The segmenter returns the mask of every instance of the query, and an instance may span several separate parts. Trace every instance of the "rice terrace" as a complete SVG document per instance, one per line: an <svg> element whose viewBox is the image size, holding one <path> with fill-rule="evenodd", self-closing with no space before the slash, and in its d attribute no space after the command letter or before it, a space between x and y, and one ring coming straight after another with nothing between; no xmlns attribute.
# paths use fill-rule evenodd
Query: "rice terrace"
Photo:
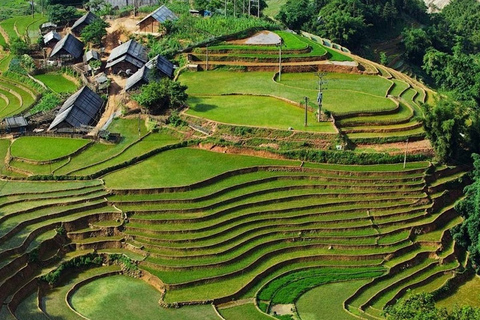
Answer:
<svg viewBox="0 0 480 320"><path fill-rule="evenodd" d="M478 287L478 245L465 240L474 228L465 224L475 219L463 213L477 206L480 159L475 145L477 118L472 110L462 113L463 125L453 124L462 99L439 111L447 98L456 97L408 60L409 52L390 52L391 43L371 30L364 31L381 39L361 46L348 47L347 37L327 37L318 30L328 25L328 16L315 13L314 22L295 28L284 14L296 1L224 1L170 1L138 0L135 8L126 1L33 1L7 0L0 12L0 200L0 319L282 319L404 319L397 312L417 296L453 319L480 319ZM409 21L422 21L413 11L406 11ZM371 47L386 48L380 59ZM467 318L454 318L462 311ZM313 1L303 1L309 9Z"/></svg>

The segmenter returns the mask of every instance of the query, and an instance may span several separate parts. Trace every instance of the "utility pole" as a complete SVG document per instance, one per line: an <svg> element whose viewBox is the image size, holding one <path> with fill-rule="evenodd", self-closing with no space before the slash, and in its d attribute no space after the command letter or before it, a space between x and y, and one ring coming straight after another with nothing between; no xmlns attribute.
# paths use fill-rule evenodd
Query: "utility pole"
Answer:
<svg viewBox="0 0 480 320"><path fill-rule="evenodd" d="M208 54L209 54L208 49L208 42L206 45L206 71L208 71L209 64L207 63L209 63L209 59Z"/></svg>
<svg viewBox="0 0 480 320"><path fill-rule="evenodd" d="M236 16L236 0L233 0L233 14L235 18Z"/></svg>
<svg viewBox="0 0 480 320"><path fill-rule="evenodd" d="M407 168L406 167L407 156L408 144L409 140L407 137L406 144L406 145L404 157L403 169Z"/></svg>
<svg viewBox="0 0 480 320"><path fill-rule="evenodd" d="M280 83L281 79L282 66L281 64L282 62L282 46L283 42L281 38L280 41L277 45L279 48L279 78L278 78Z"/></svg>
<svg viewBox="0 0 480 320"><path fill-rule="evenodd" d="M303 98L305 99L305 111L304 126L307 127L308 125L308 118L307 116L308 112L307 114L308 102L308 97Z"/></svg>
<svg viewBox="0 0 480 320"><path fill-rule="evenodd" d="M32 13L32 17L34 20L34 0L31 0L30 5L31 3Z"/></svg>
<svg viewBox="0 0 480 320"><path fill-rule="evenodd" d="M227 15L227 0L225 0L225 18Z"/></svg>
<svg viewBox="0 0 480 320"><path fill-rule="evenodd" d="M326 90L325 86L328 82L323 79L326 75L326 73L324 72L317 72L316 75L318 77L318 81L317 83L318 87L317 102L318 106L317 121L320 122L321 118L321 114L323 102L323 90Z"/></svg>
<svg viewBox="0 0 480 320"><path fill-rule="evenodd" d="M251 13L251 1L253 0L248 0L248 14L250 17Z"/></svg>
<svg viewBox="0 0 480 320"><path fill-rule="evenodd" d="M260 0L257 1L258 6L257 9L257 18L261 17L260 16Z"/></svg>

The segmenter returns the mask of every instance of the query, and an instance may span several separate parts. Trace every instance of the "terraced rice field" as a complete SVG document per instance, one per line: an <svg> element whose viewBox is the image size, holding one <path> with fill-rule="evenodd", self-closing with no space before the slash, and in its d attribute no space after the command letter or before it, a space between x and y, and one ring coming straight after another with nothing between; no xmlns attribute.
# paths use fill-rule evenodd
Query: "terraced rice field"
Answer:
<svg viewBox="0 0 480 320"><path fill-rule="evenodd" d="M456 217L452 209L454 199L444 192L446 184L462 175L459 169L443 167L434 172L428 163L412 163L403 171L400 165L352 166L306 164L302 167L296 162L215 153L191 148L180 148L156 154L141 162L135 162L98 180L51 182L2 181L0 228L1 261L0 298L6 302L1 313L14 313L19 319L26 318L25 308L35 307L36 279L64 263L95 250L104 257L119 253L137 261L139 269L160 279L156 287L165 292L161 299L168 305L196 302L214 302L225 319L233 319L240 313L255 314L255 319L265 317L260 310L269 313L286 300L256 296L257 291L294 272L307 291L312 285L308 277L301 276L300 270L331 270L328 274L343 274L350 278L361 270L374 270L378 273L364 273L369 282L347 300L346 307L353 314L377 316L382 308L409 287L420 287L457 267L452 246L440 251L440 243L448 243L443 232ZM100 273L119 272L114 266L93 269L62 280L56 289L42 291L36 315L74 319L75 315L64 301L67 294L72 295L72 304L79 306L73 286ZM159 141L142 140L135 145L146 152ZM233 299L247 299L245 303L227 305ZM294 304L303 291L299 291L290 301ZM132 121L131 132L130 141L135 141ZM195 309L184 311L210 314ZM163 309L151 313L161 316ZM34 253L36 262L28 262ZM432 239L421 241L424 234ZM105 165L91 171L110 167ZM78 166L78 172L87 171ZM261 309L255 307L254 298Z"/></svg>
<svg viewBox="0 0 480 320"><path fill-rule="evenodd" d="M22 113L24 111L31 107L35 101L38 94L35 90L29 88L25 85L17 82L8 78L0 77L0 119Z"/></svg>

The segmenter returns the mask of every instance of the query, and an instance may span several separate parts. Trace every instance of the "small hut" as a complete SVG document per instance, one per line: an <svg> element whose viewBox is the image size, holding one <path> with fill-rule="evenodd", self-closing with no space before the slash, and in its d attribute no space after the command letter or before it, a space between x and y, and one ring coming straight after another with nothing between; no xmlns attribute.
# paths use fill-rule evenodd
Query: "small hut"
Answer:
<svg viewBox="0 0 480 320"><path fill-rule="evenodd" d="M174 68L173 64L167 59L162 56L158 55L152 59L143 67L130 77L127 80L125 88L125 91L132 90L139 87L143 84L149 83L151 79L158 80L165 77L173 78L173 74Z"/></svg>
<svg viewBox="0 0 480 320"><path fill-rule="evenodd" d="M8 117L4 119L5 124L5 128L7 132L25 132L28 125L28 123L26 119L22 116L14 116L12 117Z"/></svg>
<svg viewBox="0 0 480 320"><path fill-rule="evenodd" d="M139 31L144 32L158 32L161 24L168 20L173 21L179 18L169 9L164 5L163 5L157 9L142 19L142 20L136 24L139 25Z"/></svg>
<svg viewBox="0 0 480 320"><path fill-rule="evenodd" d="M52 130L67 128L76 128L95 124L98 120L99 114L104 104L104 100L101 97L86 86L82 88L67 99L58 112L55 118L48 128L49 131Z"/></svg>
<svg viewBox="0 0 480 320"><path fill-rule="evenodd" d="M57 43L50 54L50 60L58 59L64 61L76 61L81 60L83 54L84 44L79 40L72 35L73 34L68 34Z"/></svg>
<svg viewBox="0 0 480 320"><path fill-rule="evenodd" d="M43 36L51 31L56 31L57 27L57 25L51 22L45 22L47 23L43 23L40 27L40 31Z"/></svg>
<svg viewBox="0 0 480 320"><path fill-rule="evenodd" d="M106 69L110 68L112 73L117 74L120 72L126 72L126 75L135 73L139 69L143 67L148 60L147 52L145 47L133 40L128 40L130 41L124 43L117 47L112 50L107 61Z"/></svg>
<svg viewBox="0 0 480 320"><path fill-rule="evenodd" d="M71 31L77 35L79 35L85 26L89 25L90 24L97 19L99 19L97 16L89 11L75 22L71 28Z"/></svg>
<svg viewBox="0 0 480 320"><path fill-rule="evenodd" d="M53 49L57 42L58 43L61 39L61 35L55 31L51 31L49 32L43 36L43 41L45 46Z"/></svg>

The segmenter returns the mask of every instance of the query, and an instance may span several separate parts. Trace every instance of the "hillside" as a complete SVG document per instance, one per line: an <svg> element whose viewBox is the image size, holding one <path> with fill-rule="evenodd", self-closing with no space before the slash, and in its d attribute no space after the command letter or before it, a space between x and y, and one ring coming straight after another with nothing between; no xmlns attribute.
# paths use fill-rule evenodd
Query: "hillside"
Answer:
<svg viewBox="0 0 480 320"><path fill-rule="evenodd" d="M333 319L382 319L384 309L411 292L429 292L438 298L456 294L451 290L466 280L468 266L464 251L454 241L449 231L464 221L455 208L470 180L468 164L449 165L438 162L424 125L426 116L423 104L435 104L439 95L417 79L352 53L347 47L311 33L282 30L272 23L252 17L207 19L185 13L173 32L161 39L143 32L120 33L121 22L114 24L107 39L112 43L130 37L149 48L151 54L164 54L180 65L175 72L175 80L164 79L160 82L186 85L184 102L178 110L159 110L141 105L137 96L155 81L148 77L144 86L124 92L126 79L105 68L114 90L107 91L109 106L104 109L109 123L98 135L75 131L5 132L0 139L1 170L0 182L0 319L282 319L328 318ZM0 77L0 111L6 116L29 110L41 94L66 95L86 76L75 78L68 67L34 76L43 83ZM219 36L181 28L194 25L223 34ZM122 17L133 29L142 17ZM162 45L167 43L183 46L178 51ZM7 19L0 26L9 27Z"/></svg>

